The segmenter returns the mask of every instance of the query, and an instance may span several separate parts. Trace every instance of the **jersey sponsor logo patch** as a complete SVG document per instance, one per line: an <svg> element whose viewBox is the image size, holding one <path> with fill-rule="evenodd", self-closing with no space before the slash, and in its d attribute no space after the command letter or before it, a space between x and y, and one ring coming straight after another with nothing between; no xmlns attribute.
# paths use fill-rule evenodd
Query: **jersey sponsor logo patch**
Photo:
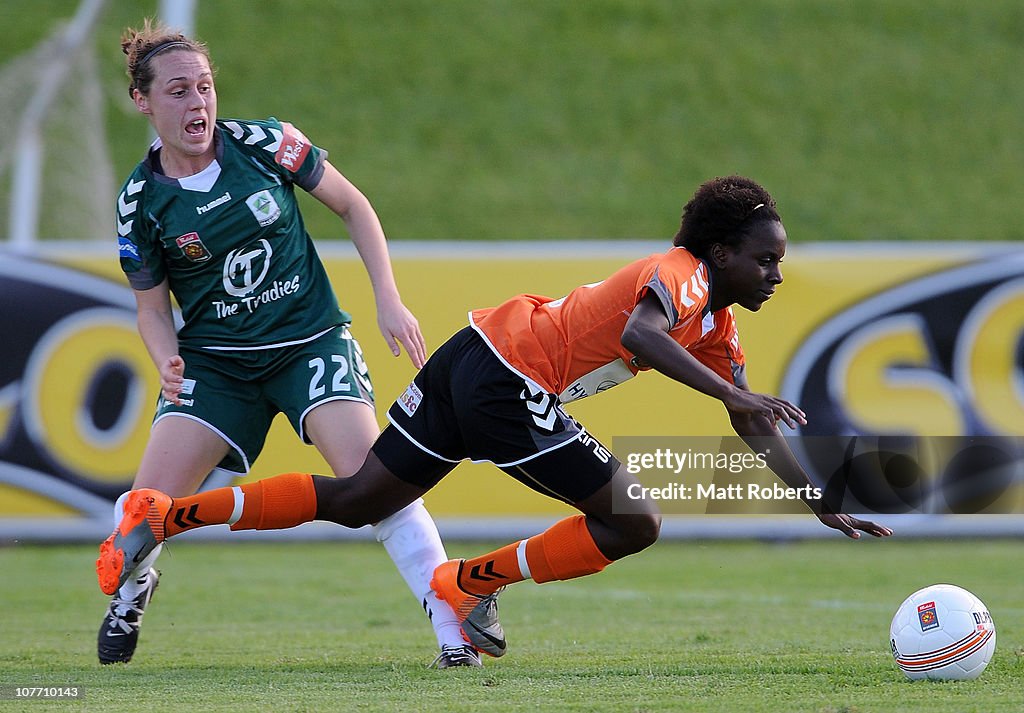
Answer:
<svg viewBox="0 0 1024 713"><path fill-rule="evenodd" d="M605 391L633 377L633 373L620 358L601 366L582 376L559 394L559 401L564 404Z"/></svg>
<svg viewBox="0 0 1024 713"><path fill-rule="evenodd" d="M121 259L128 259L136 261L142 261L136 244L131 239L124 237L118 237L119 255Z"/></svg>
<svg viewBox="0 0 1024 713"><path fill-rule="evenodd" d="M246 200L246 204L258 222L261 227L265 227L276 221L281 216L281 210L269 190L263 190L249 196Z"/></svg>
<svg viewBox="0 0 1024 713"><path fill-rule="evenodd" d="M226 292L235 297L243 297L252 293L257 289L266 277L270 269L270 263L273 251L268 240L261 239L242 248L230 252L225 260L223 274L223 285Z"/></svg>
<svg viewBox="0 0 1024 713"><path fill-rule="evenodd" d="M396 402L403 411L409 416L413 416L422 401L423 395L414 382L410 384Z"/></svg>
<svg viewBox="0 0 1024 713"><path fill-rule="evenodd" d="M184 256L192 262L204 262L213 256L199 238L198 232L191 232L175 238L176 245L181 249Z"/></svg>
<svg viewBox="0 0 1024 713"><path fill-rule="evenodd" d="M302 164L310 150L311 145L307 138L291 124L283 123L284 133L275 156L276 162L291 172L295 172Z"/></svg>

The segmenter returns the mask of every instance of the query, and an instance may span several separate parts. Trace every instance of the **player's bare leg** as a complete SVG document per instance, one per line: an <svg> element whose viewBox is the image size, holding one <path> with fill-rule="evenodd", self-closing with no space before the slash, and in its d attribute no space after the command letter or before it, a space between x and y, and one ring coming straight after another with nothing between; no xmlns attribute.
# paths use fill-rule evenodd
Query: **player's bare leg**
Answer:
<svg viewBox="0 0 1024 713"><path fill-rule="evenodd" d="M660 531L660 515L651 506L639 504L629 513L614 513L613 502L626 502L623 496L636 479L620 466L610 481L591 496L575 505L585 514L562 519L543 533L469 560L450 560L436 569L431 584L435 591L452 606L463 625L463 630L478 649L493 656L503 655L505 648L505 639L497 620L497 596L505 586L528 578L540 583L574 578L598 572L613 561L642 550L655 542Z"/></svg>
<svg viewBox="0 0 1024 713"><path fill-rule="evenodd" d="M431 624L441 651L433 665L439 668L481 665L475 651L466 653L460 623L449 606L437 598L430 586L430 579L435 568L448 558L434 522L420 498L416 499L393 514L373 524L374 537L382 544ZM318 406L307 415L303 427L339 478L349 477L359 470L380 431L371 405L361 401L338 400Z"/></svg>
<svg viewBox="0 0 1024 713"><path fill-rule="evenodd" d="M201 423L179 417L166 417L155 424L138 470L133 488L157 486L173 495L187 495L196 491L206 476L223 458L229 446L215 433ZM138 560L128 559L129 571L117 573L116 585L110 584L112 577L108 573L103 591L113 595L98 633L97 652L100 662L106 664L130 661L136 649L144 611L149 604L159 581L159 573L154 566L161 549L157 545ZM125 493L115 505L114 521L117 528L122 518L124 501L131 494ZM189 449L181 449L181 443L190 443Z"/></svg>

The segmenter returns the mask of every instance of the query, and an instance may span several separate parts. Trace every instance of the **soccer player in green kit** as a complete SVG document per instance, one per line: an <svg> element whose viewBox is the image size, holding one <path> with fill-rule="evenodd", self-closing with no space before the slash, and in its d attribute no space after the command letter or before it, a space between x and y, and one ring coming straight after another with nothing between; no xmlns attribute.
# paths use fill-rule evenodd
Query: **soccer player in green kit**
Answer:
<svg viewBox="0 0 1024 713"><path fill-rule="evenodd" d="M367 270L374 292L380 329L396 357L402 344L417 369L425 363L425 344L416 319L403 305L393 275L383 230L371 204L296 127L274 120L218 120L214 75L206 45L147 21L140 30L127 30L122 39L133 102L159 136L120 190L116 211L120 262L137 299L138 330L160 374L161 394L151 434L132 487L152 487L179 497L194 493L215 467L243 476L259 454L274 415L284 413L301 439L317 448L339 478L358 470L378 433L369 373L349 328L351 317L342 311L299 212L294 186L308 192L342 218ZM431 620L441 649L436 666L480 666L476 651L464 643L456 615L429 590L432 570L447 558L432 519L420 500L374 526L375 532ZM153 567L159 548L145 559L114 594L97 639L101 663L128 662L136 649L141 619L160 577ZM288 502L293 496L287 485L262 492L267 503ZM179 304L184 324L176 329L170 296ZM120 520L123 495L115 507L115 523Z"/></svg>

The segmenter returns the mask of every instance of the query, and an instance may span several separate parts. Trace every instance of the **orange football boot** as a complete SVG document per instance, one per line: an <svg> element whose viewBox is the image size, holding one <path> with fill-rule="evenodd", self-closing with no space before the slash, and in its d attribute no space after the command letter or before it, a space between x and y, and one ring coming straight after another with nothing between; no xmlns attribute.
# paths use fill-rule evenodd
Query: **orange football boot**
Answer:
<svg viewBox="0 0 1024 713"><path fill-rule="evenodd" d="M132 572L155 547L166 539L164 522L173 502L172 497L153 489L139 489L131 492L124 502L124 514L114 531L101 545L96 563L96 569L100 588L105 594L112 595L123 585Z"/></svg>
<svg viewBox="0 0 1024 713"><path fill-rule="evenodd" d="M448 603L454 611L461 625L464 638L477 650L492 657L500 657L506 653L507 644L502 627L498 619L497 599L501 590L485 596L467 592L459 585L459 576L466 560L458 559L444 562L435 569L430 584L438 598Z"/></svg>

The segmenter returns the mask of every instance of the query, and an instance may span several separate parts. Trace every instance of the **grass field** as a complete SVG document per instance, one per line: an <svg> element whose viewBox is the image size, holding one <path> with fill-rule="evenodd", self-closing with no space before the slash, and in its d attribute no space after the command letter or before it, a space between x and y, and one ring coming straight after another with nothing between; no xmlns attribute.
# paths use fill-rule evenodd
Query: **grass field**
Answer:
<svg viewBox="0 0 1024 713"><path fill-rule="evenodd" d="M92 577L93 547L13 547L0 550L2 606L0 633L0 685L81 685L85 700L56 704L0 703L0 710L141 711L145 710L272 711L666 711L864 713L898 712L947 713L1020 711L1024 702L1024 606L1020 600L1020 541L847 542L839 539L793 544L666 542L584 581L515 586L503 595L503 618L511 653L479 670L427 670L434 651L432 634L383 553L374 544L238 544L176 543L159 562L165 577L146 619L137 659L127 666L101 667L95 661L95 633L105 602ZM957 683L910 683L896 669L887 648L888 622L902 598L918 587L940 581L953 581L979 594L992 611L999 632L995 658L979 681ZM454 543L451 552L468 556L490 548L483 544Z"/></svg>
<svg viewBox="0 0 1024 713"><path fill-rule="evenodd" d="M198 0L196 33L209 43L216 63L221 116L287 118L302 128L373 200L392 239L670 238L681 208L700 180L737 171L761 180L777 197L792 240L1008 240L1021 238L1018 200L1024 192L1024 135L1017 128L1024 109L1024 88L1014 67L1024 66L1024 6L1017 0L690 0L444 0L280 0L259 6ZM148 126L129 104L118 39L121 29L157 12L157 0L111 0L95 39L115 173L121 181L144 153ZM78 4L67 0L0 3L0 21L5 29L0 65L32 46ZM305 216L315 238L340 237L341 224L322 208Z"/></svg>

